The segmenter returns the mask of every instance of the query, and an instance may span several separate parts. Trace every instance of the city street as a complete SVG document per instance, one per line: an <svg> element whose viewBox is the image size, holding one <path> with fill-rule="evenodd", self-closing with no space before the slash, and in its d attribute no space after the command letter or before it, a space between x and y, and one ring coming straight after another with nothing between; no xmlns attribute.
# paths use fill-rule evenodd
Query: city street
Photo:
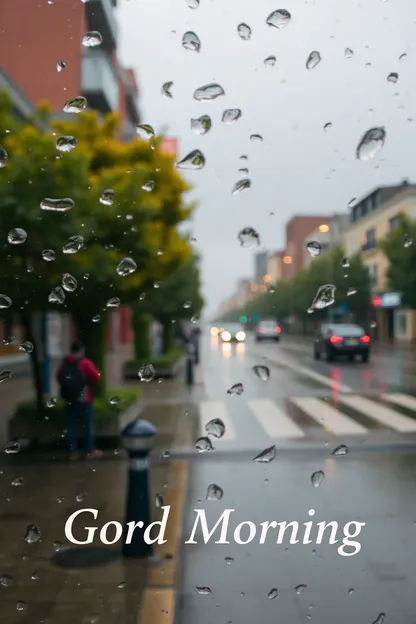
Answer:
<svg viewBox="0 0 416 624"><path fill-rule="evenodd" d="M280 620L294 622L314 621L347 623L358 621L381 624L385 616L388 621L414 622L411 572L416 554L414 538L416 516L415 485L416 399L412 398L411 359L402 367L394 354L379 350L368 364L344 362L315 362L307 342L282 338L281 344L256 345L249 336L246 344L222 345L218 339L204 338L202 351L204 394L196 407L202 436L206 422L221 417L227 428L222 439L211 438L215 450L208 453L189 452L189 481L182 542L181 575L176 606L176 621L186 624L207 624L214 621L248 623L259 617L266 621ZM225 509L232 509L226 543L214 544L220 537L220 525L206 544L199 523L192 544L183 544L190 539L196 519L196 509L205 509L209 531L213 528ZM366 523L355 539L362 548L352 556L343 556L337 551L342 543L344 526L350 521ZM270 529L264 544L259 544L262 522L299 522L298 543L290 543L291 527L277 545L278 528ZM234 531L239 522L252 522L256 529L255 538L246 545L235 543ZM325 532L321 544L316 544L317 522L338 522L337 543L329 544L330 527ZM252 462L256 454L275 444L277 457L269 463ZM264 383L251 369L260 364L270 368L270 380ZM309 543L303 543L303 523L313 521ZM237 382L245 386L242 395L227 395L227 390ZM312 486L311 475L319 470L325 474L317 488ZM336 446L347 444L348 454L332 455ZM241 533L241 541L248 540L249 528L246 524Z"/></svg>

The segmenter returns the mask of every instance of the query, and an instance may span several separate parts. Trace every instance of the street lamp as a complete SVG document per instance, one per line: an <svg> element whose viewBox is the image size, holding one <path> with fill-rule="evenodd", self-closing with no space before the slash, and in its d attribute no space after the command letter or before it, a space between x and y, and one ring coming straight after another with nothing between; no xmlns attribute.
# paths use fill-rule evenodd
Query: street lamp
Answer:
<svg viewBox="0 0 416 624"><path fill-rule="evenodd" d="M284 256L283 261L286 264L291 264L292 262L292 257L290 256Z"/></svg>
<svg viewBox="0 0 416 624"><path fill-rule="evenodd" d="M329 232L330 226L326 224L321 224L318 229L319 229L320 232L324 233Z"/></svg>

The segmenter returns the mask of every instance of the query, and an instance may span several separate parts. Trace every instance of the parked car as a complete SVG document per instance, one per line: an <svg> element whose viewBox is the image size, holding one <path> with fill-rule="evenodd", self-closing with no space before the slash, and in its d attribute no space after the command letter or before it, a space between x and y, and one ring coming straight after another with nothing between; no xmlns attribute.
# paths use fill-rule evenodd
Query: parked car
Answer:
<svg viewBox="0 0 416 624"><path fill-rule="evenodd" d="M316 333L313 350L315 359L320 359L323 355L327 361L332 361L336 356L346 355L352 362L357 354L360 356L363 362L369 361L371 339L366 333L364 329L358 325L354 324L334 324L324 323Z"/></svg>
<svg viewBox="0 0 416 624"><path fill-rule="evenodd" d="M246 338L246 334L242 326L238 323L231 323L227 324L226 323L224 328L220 335L223 342L244 342Z"/></svg>
<svg viewBox="0 0 416 624"><path fill-rule="evenodd" d="M259 322L255 331L255 338L256 342L267 340L272 340L278 342L280 338L281 328L279 324L274 320L263 320Z"/></svg>

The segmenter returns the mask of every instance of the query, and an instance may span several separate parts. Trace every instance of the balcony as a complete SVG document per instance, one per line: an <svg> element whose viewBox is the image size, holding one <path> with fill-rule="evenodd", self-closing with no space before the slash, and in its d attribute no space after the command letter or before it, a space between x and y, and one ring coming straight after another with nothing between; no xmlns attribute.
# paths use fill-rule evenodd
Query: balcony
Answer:
<svg viewBox="0 0 416 624"><path fill-rule="evenodd" d="M113 50L117 44L117 36L118 30L115 15L115 5L114 0L89 0L85 5L88 28L88 30L96 30L101 33L103 40L101 47L108 51Z"/></svg>
<svg viewBox="0 0 416 624"><path fill-rule="evenodd" d="M119 102L119 89L117 75L110 56L101 48L91 49L85 51L82 62L82 91L88 102L89 108L96 109L104 113L117 110Z"/></svg>
<svg viewBox="0 0 416 624"><path fill-rule="evenodd" d="M140 123L140 116L137 103L138 95L138 90L136 85L133 71L129 69L120 68L122 78L125 89L126 108L128 119L132 124L136 125Z"/></svg>

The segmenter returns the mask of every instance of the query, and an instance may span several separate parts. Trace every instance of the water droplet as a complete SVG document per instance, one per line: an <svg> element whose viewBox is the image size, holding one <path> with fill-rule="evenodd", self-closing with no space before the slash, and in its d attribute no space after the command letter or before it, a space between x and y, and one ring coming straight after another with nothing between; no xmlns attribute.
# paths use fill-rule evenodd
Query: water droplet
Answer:
<svg viewBox="0 0 416 624"><path fill-rule="evenodd" d="M234 563L234 558L232 557L225 557L224 561L228 564L230 564Z"/></svg>
<svg viewBox="0 0 416 624"><path fill-rule="evenodd" d="M341 261L341 267L344 268L349 268L350 266L350 262L348 257L343 257Z"/></svg>
<svg viewBox="0 0 416 624"><path fill-rule="evenodd" d="M46 198L41 201L40 206L42 210L49 211L62 212L66 212L74 207L74 202L71 198L55 199Z"/></svg>
<svg viewBox="0 0 416 624"><path fill-rule="evenodd" d="M142 301L145 299L146 295L145 293L141 293L139 297L139 300Z"/></svg>
<svg viewBox="0 0 416 624"><path fill-rule="evenodd" d="M87 492L84 491L76 495L76 502L81 503L79 502L83 502L86 498L87 496Z"/></svg>
<svg viewBox="0 0 416 624"><path fill-rule="evenodd" d="M269 381L270 377L270 370L267 366L261 365L257 365L252 368L252 369L258 378L264 382L265 382Z"/></svg>
<svg viewBox="0 0 416 624"><path fill-rule="evenodd" d="M215 484L212 484L208 486L206 496L206 500L221 500L224 494L223 489L219 486Z"/></svg>
<svg viewBox="0 0 416 624"><path fill-rule="evenodd" d="M246 227L241 230L238 235L238 239L241 247L249 248L260 245L260 237L258 233L255 229L250 227Z"/></svg>
<svg viewBox="0 0 416 624"><path fill-rule="evenodd" d="M232 195L238 194L250 188L251 188L251 180L247 178L246 179L242 179L238 181L237 181L232 190Z"/></svg>
<svg viewBox="0 0 416 624"><path fill-rule="evenodd" d="M56 147L59 151L64 152L69 152L73 150L76 146L77 144L75 137L71 136L60 136L56 141Z"/></svg>
<svg viewBox="0 0 416 624"><path fill-rule="evenodd" d="M347 296L351 296L357 293L357 289L353 287L350 287L347 292Z"/></svg>
<svg viewBox="0 0 416 624"><path fill-rule="evenodd" d="M242 113L241 109L236 108L238 109L228 109L224 110L222 117L222 122L225 124L230 124L234 123L241 118L242 114Z"/></svg>
<svg viewBox="0 0 416 624"><path fill-rule="evenodd" d="M241 39L245 40L249 40L251 38L252 32L251 28L245 23L240 23L237 28L238 35L239 35Z"/></svg>
<svg viewBox="0 0 416 624"><path fill-rule="evenodd" d="M386 616L386 614L384 613L380 613L377 617L373 624L383 624L384 620Z"/></svg>
<svg viewBox="0 0 416 624"><path fill-rule="evenodd" d="M21 351L28 354L32 353L34 349L34 346L32 342L28 341L23 341L25 342L20 343L19 347L18 347L20 351Z"/></svg>
<svg viewBox="0 0 416 624"><path fill-rule="evenodd" d="M314 311L314 308L310 307L308 308L307 309L307 313L310 314L314 313L315 309Z"/></svg>
<svg viewBox="0 0 416 624"><path fill-rule="evenodd" d="M248 160L248 156L246 155L241 155L239 158L242 160Z"/></svg>
<svg viewBox="0 0 416 624"><path fill-rule="evenodd" d="M405 61L407 57L407 54L405 53L401 54L399 57L399 61Z"/></svg>
<svg viewBox="0 0 416 624"><path fill-rule="evenodd" d="M69 100L68 100L64 106L63 111L66 113L80 113L87 108L87 101L85 97L81 96L78 96Z"/></svg>
<svg viewBox="0 0 416 624"><path fill-rule="evenodd" d="M100 202L101 203L108 206L112 205L115 197L115 191L111 189L107 189L103 191L99 200Z"/></svg>
<svg viewBox="0 0 416 624"><path fill-rule="evenodd" d="M277 60L275 56L271 55L264 59L264 65L267 67L272 67L275 65L276 61Z"/></svg>
<svg viewBox="0 0 416 624"><path fill-rule="evenodd" d="M311 481L312 485L316 488L320 486L322 483L325 477L325 475L323 471L315 471L311 476Z"/></svg>
<svg viewBox="0 0 416 624"><path fill-rule="evenodd" d="M31 580L39 580L40 576L39 571L35 570L37 571L34 571L31 575ZM64 501L64 499L66 497L62 497Z"/></svg>
<svg viewBox="0 0 416 624"><path fill-rule="evenodd" d="M115 405L119 403L121 399L119 396L114 396L112 397L111 397L109 402L110 402L111 405Z"/></svg>
<svg viewBox="0 0 416 624"><path fill-rule="evenodd" d="M9 308L12 304L12 302L11 298L4 294L0 294L0 309L5 309Z"/></svg>
<svg viewBox="0 0 416 624"><path fill-rule="evenodd" d="M306 249L310 256L315 257L319 256L321 252L321 245L316 241L311 241L307 243L306 248Z"/></svg>
<svg viewBox="0 0 416 624"><path fill-rule="evenodd" d="M14 336L10 336L2 340L4 346L9 346L15 339L15 337Z"/></svg>
<svg viewBox="0 0 416 624"><path fill-rule="evenodd" d="M379 150L383 147L386 137L386 133L384 127L376 127L368 130L361 139L356 149L356 156L358 160L367 161L374 157Z"/></svg>
<svg viewBox="0 0 416 624"><path fill-rule="evenodd" d="M162 95L172 100L173 96L170 90L173 86L174 85L173 81L168 81L164 83L163 84L161 90Z"/></svg>
<svg viewBox="0 0 416 624"><path fill-rule="evenodd" d="M213 100L220 96L225 95L225 91L219 84L215 83L210 83L195 90L193 97L198 101L203 102L208 102Z"/></svg>
<svg viewBox="0 0 416 624"><path fill-rule="evenodd" d="M27 610L27 603L26 603L22 601L18 601L16 604L16 610L22 612Z"/></svg>
<svg viewBox="0 0 416 624"><path fill-rule="evenodd" d="M270 26L277 27L275 28L281 29L287 26L291 19L291 14L285 9L280 9L272 12L267 18L266 23Z"/></svg>
<svg viewBox="0 0 416 624"><path fill-rule="evenodd" d="M267 448L262 451L256 456L252 460L261 463L268 463L274 460L276 456L276 446L274 445Z"/></svg>
<svg viewBox="0 0 416 624"><path fill-rule="evenodd" d="M57 399L54 397L49 397L46 401L46 407L50 409L55 407L57 403Z"/></svg>
<svg viewBox="0 0 416 624"><path fill-rule="evenodd" d="M357 202L357 198L353 197L355 198L352 198L348 203L348 207L350 208L355 206Z"/></svg>
<svg viewBox="0 0 416 624"><path fill-rule="evenodd" d="M296 586L295 589L296 594L299 594L304 591L307 587L308 586L304 584L300 584Z"/></svg>
<svg viewBox="0 0 416 624"><path fill-rule="evenodd" d="M200 452L200 453L214 450L214 448L211 441L208 437L201 437L196 440L194 447Z"/></svg>
<svg viewBox="0 0 416 624"><path fill-rule="evenodd" d="M156 374L156 372L152 364L147 364L140 366L138 373L139 378L143 382L150 382L155 378Z"/></svg>
<svg viewBox="0 0 416 624"><path fill-rule="evenodd" d="M133 273L137 270L137 265L134 261L133 259L127 257L120 261L120 262L117 267L117 272L119 276L124 276L122 277L129 275Z"/></svg>
<svg viewBox="0 0 416 624"><path fill-rule="evenodd" d="M51 249L46 249L42 251L42 258L46 261L51 262L49 261L53 261L56 259L56 255L54 251Z"/></svg>
<svg viewBox="0 0 416 624"><path fill-rule="evenodd" d="M214 418L205 425L205 430L207 434L219 439L224 436L226 430L224 422L218 418Z"/></svg>
<svg viewBox="0 0 416 624"><path fill-rule="evenodd" d="M0 168L6 167L5 166L6 164L8 159L8 155L5 149L0 145Z"/></svg>
<svg viewBox="0 0 416 624"><path fill-rule="evenodd" d="M331 305L335 302L335 293L336 287L331 284L327 284L319 287L311 306L314 310L318 310L323 309Z"/></svg>
<svg viewBox="0 0 416 624"><path fill-rule="evenodd" d="M57 540L53 542L53 547L55 552L59 552L63 547L64 546L63 543Z"/></svg>
<svg viewBox="0 0 416 624"><path fill-rule="evenodd" d="M263 137L259 134L251 134L250 137L250 141L253 142L261 142L263 141Z"/></svg>
<svg viewBox="0 0 416 624"><path fill-rule="evenodd" d="M82 41L82 45L86 47L96 47L102 44L102 38L101 34L97 31L91 31L86 33L83 37Z"/></svg>
<svg viewBox="0 0 416 624"><path fill-rule="evenodd" d="M354 588L350 588L348 591L349 596L350 595L354 593Z"/></svg>
<svg viewBox="0 0 416 624"><path fill-rule="evenodd" d="M143 184L141 188L145 191L148 192L149 192L153 191L155 182L152 180L150 180Z"/></svg>
<svg viewBox="0 0 416 624"><path fill-rule="evenodd" d="M233 385L227 390L227 394L240 396L243 392L244 391L243 384L241 383L237 383Z"/></svg>
<svg viewBox="0 0 416 624"><path fill-rule="evenodd" d="M394 84L397 83L399 77L398 73L392 72L387 77L387 81Z"/></svg>
<svg viewBox="0 0 416 624"><path fill-rule="evenodd" d="M25 242L27 238L27 233L24 229L20 228L14 228L9 231L7 238L8 243L11 244L18 245L16 244L21 244Z"/></svg>
<svg viewBox="0 0 416 624"><path fill-rule="evenodd" d="M0 587L4 587L5 588L12 586L13 582L13 578L10 576L6 574L0 576Z"/></svg>
<svg viewBox="0 0 416 624"><path fill-rule="evenodd" d="M207 115L204 115L198 118L191 119L191 128L194 133L198 135L204 135L208 133L212 126L211 118Z"/></svg>
<svg viewBox="0 0 416 624"><path fill-rule="evenodd" d="M113 297L107 301L106 306L108 308L115 308L119 307L120 303L121 303L119 298L117 297Z"/></svg>
<svg viewBox="0 0 416 624"><path fill-rule="evenodd" d="M209 595L212 593L210 587L198 586L196 588L199 594L204 595Z"/></svg>
<svg viewBox="0 0 416 624"><path fill-rule="evenodd" d="M51 303L60 304L64 303L65 299L65 294L63 288L59 286L54 288L53 288L51 292L48 297L48 302Z"/></svg>
<svg viewBox="0 0 416 624"><path fill-rule="evenodd" d="M155 289L159 289L161 284L161 283L157 281L155 282L154 282L153 286Z"/></svg>
<svg viewBox="0 0 416 624"><path fill-rule="evenodd" d="M405 234L404 239L404 243L403 243L405 248L410 248L408 247L412 246L413 242L412 238L409 235Z"/></svg>
<svg viewBox="0 0 416 624"><path fill-rule="evenodd" d="M56 66L57 72L61 72L62 70L66 68L66 64L63 60L59 60Z"/></svg>
<svg viewBox="0 0 416 624"><path fill-rule="evenodd" d="M344 58L348 59L353 57L354 53L353 50L347 47L344 52Z"/></svg>
<svg viewBox="0 0 416 624"><path fill-rule="evenodd" d="M340 445L339 445L332 451L332 455L339 456L346 455L348 452L348 448L346 445L342 444Z"/></svg>
<svg viewBox="0 0 416 624"><path fill-rule="evenodd" d="M73 292L76 290L77 286L77 281L75 277L68 273L64 273L62 277L62 285L64 289L65 290L69 292Z"/></svg>
<svg viewBox="0 0 416 624"><path fill-rule="evenodd" d="M247 175L249 174L249 169L247 168L239 168L238 171Z"/></svg>
<svg viewBox="0 0 416 624"><path fill-rule="evenodd" d="M278 590L277 588L273 588L269 591L268 596L268 598L272 600L278 597Z"/></svg>
<svg viewBox="0 0 416 624"><path fill-rule="evenodd" d="M28 544L32 544L38 542L41 538L41 533L40 528L36 525L32 524L27 526L26 531L24 538L24 539Z"/></svg>
<svg viewBox="0 0 416 624"><path fill-rule="evenodd" d="M314 68L318 65L321 60L320 52L315 50L311 52L306 62L306 69L310 70Z"/></svg>
<svg viewBox="0 0 416 624"><path fill-rule="evenodd" d="M136 126L136 132L139 137L143 139L149 140L155 137L155 132L152 126L145 124L141 124ZM154 147L151 148L154 149Z"/></svg>
<svg viewBox="0 0 416 624"><path fill-rule="evenodd" d="M201 49L201 42L199 38L196 33L192 31L188 31L183 35L182 40L182 45L185 49L197 52L199 53Z"/></svg>
<svg viewBox="0 0 416 624"><path fill-rule="evenodd" d="M164 506L164 497L160 494L156 494L155 499L155 504L157 508L162 508L160 507Z"/></svg>
<svg viewBox="0 0 416 624"><path fill-rule="evenodd" d="M202 169L205 165L205 158L200 150L197 149L192 151L180 161L176 163L176 168L183 170L198 170Z"/></svg>
<svg viewBox="0 0 416 624"><path fill-rule="evenodd" d="M78 235L69 238L64 244L62 250L64 254L72 254L76 253L83 248L84 244L84 240L82 236Z"/></svg>
<svg viewBox="0 0 416 624"><path fill-rule="evenodd" d="M4 452L7 454L15 454L19 453L20 449L20 444L17 442L12 441L12 442L7 443L4 448ZM0 383L5 380L3 379L2 378L0 382ZM6 372L10 372L10 377L12 372L8 371ZM1 373L0 373L0 379L1 377ZM3 373L5 372L4 370Z"/></svg>
<svg viewBox="0 0 416 624"><path fill-rule="evenodd" d="M370 324L370 327L374 329L375 328L377 327L377 323L374 321L373 320Z"/></svg>

